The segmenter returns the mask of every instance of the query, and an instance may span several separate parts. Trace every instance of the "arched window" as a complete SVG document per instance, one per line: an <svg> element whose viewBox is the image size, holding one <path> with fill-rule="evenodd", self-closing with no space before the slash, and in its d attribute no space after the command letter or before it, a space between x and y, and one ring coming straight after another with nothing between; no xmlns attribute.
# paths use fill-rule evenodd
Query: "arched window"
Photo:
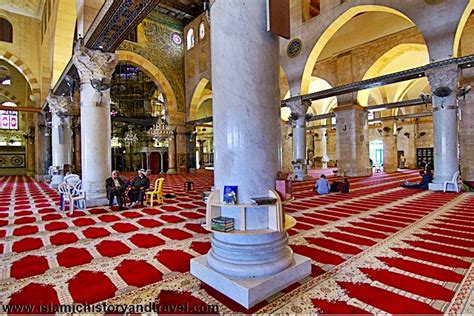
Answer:
<svg viewBox="0 0 474 316"><path fill-rule="evenodd" d="M7 130L18 130L18 113L17 111L5 110L0 110L0 129ZM3 103L2 102L2 106L11 107L16 107L16 104L12 102L8 101Z"/></svg>
<svg viewBox="0 0 474 316"><path fill-rule="evenodd" d="M0 66L0 85L11 85L11 79L10 70L5 66Z"/></svg>
<svg viewBox="0 0 474 316"><path fill-rule="evenodd" d="M187 50L188 50L194 47L195 43L195 40L194 31L192 28L188 30L187 35Z"/></svg>
<svg viewBox="0 0 474 316"><path fill-rule="evenodd" d="M13 41L13 28L11 23L7 20L3 18L0 18L0 41L12 43Z"/></svg>
<svg viewBox="0 0 474 316"><path fill-rule="evenodd" d="M205 38L206 33L204 21L202 21L199 26L199 39L201 40Z"/></svg>

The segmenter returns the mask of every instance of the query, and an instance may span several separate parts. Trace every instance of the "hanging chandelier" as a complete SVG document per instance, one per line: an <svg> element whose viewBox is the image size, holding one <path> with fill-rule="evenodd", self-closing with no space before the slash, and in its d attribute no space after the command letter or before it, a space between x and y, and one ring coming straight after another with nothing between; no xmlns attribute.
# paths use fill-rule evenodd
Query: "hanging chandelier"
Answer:
<svg viewBox="0 0 474 316"><path fill-rule="evenodd" d="M134 131L132 125L129 125L128 129L129 129L125 134L124 140L128 145L132 145L138 142L138 138L136 133Z"/></svg>
<svg viewBox="0 0 474 316"><path fill-rule="evenodd" d="M158 141L164 141L172 137L174 132L169 127L167 123L163 123L157 122L157 123L153 125L153 127L149 129L148 134L150 137Z"/></svg>
<svg viewBox="0 0 474 316"><path fill-rule="evenodd" d="M154 140L162 142L172 137L174 133L169 127L166 114L166 111L164 107L162 94L159 95L157 105L159 106L158 111L159 116L156 123L149 129L148 134Z"/></svg>

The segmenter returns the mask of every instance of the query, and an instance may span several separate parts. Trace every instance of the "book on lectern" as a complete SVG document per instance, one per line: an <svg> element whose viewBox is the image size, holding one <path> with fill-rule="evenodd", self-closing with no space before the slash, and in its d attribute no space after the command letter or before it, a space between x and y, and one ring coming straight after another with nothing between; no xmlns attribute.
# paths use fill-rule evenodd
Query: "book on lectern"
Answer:
<svg viewBox="0 0 474 316"><path fill-rule="evenodd" d="M223 199L224 203L229 204L237 204L237 186L224 186Z"/></svg>
<svg viewBox="0 0 474 316"><path fill-rule="evenodd" d="M252 197L254 198L250 198L250 201L255 204L260 205L268 205L275 204L277 201L277 199L272 197Z"/></svg>

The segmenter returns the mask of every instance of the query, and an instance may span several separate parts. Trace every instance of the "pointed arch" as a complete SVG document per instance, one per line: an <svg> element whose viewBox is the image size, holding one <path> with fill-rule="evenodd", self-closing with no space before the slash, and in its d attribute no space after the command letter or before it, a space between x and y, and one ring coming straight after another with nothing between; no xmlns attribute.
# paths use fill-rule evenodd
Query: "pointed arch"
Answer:
<svg viewBox="0 0 474 316"><path fill-rule="evenodd" d="M119 61L125 61L136 66L140 67L154 82L158 87L160 87L167 102L170 118L174 117L178 111L177 110L177 104L175 94L168 80L157 66L147 59L131 51L117 50L116 52Z"/></svg>
<svg viewBox="0 0 474 316"><path fill-rule="evenodd" d="M0 60L4 60L21 73L25 78L29 85L34 98L38 101L40 100L40 95L41 91L38 79L36 77L31 70L25 63L10 52L0 49Z"/></svg>
<svg viewBox="0 0 474 316"><path fill-rule="evenodd" d="M202 78L198 83L195 88L191 100L189 108L188 116L188 120L192 120L196 119L198 108L201 102L205 101L203 99L202 101L203 94L206 87L209 82L210 81L206 78Z"/></svg>
<svg viewBox="0 0 474 316"><path fill-rule="evenodd" d="M331 23L325 30L317 40L312 49L306 61L302 76L301 87L301 94L306 94L308 91L310 80L314 66L317 61L319 56L328 42L329 42L336 32L352 18L360 13L369 12L384 12L394 14L408 20L413 23L406 15L395 9L389 7L378 5L361 5L349 8L348 10L344 12Z"/></svg>
<svg viewBox="0 0 474 316"><path fill-rule="evenodd" d="M462 16L458 24L458 25L454 39L453 48L453 56L458 58L460 42L463 31L467 21L471 13L474 9L474 0L470 0Z"/></svg>

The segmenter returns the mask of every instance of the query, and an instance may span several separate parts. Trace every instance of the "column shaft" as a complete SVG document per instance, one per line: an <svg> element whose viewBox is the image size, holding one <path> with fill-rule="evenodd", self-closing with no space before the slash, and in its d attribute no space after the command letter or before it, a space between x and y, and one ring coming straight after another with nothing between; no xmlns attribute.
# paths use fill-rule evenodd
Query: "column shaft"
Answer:
<svg viewBox="0 0 474 316"><path fill-rule="evenodd" d="M339 106L335 109L336 119L336 151L337 167L340 174L347 176L366 176L370 175L371 170L369 162L368 133L368 128L367 113L360 105L347 105Z"/></svg>
<svg viewBox="0 0 474 316"><path fill-rule="evenodd" d="M451 180L454 173L459 170L458 148L457 129L456 96L457 83L458 79L458 66L454 64L426 71L433 92L432 96L433 112L434 150L434 177L433 184L430 184L430 189L435 190L442 190L444 181Z"/></svg>
<svg viewBox="0 0 474 316"><path fill-rule="evenodd" d="M396 126L394 120L387 120L383 122L383 166L384 171L389 173L397 171L398 167L398 156L397 137L394 133Z"/></svg>

